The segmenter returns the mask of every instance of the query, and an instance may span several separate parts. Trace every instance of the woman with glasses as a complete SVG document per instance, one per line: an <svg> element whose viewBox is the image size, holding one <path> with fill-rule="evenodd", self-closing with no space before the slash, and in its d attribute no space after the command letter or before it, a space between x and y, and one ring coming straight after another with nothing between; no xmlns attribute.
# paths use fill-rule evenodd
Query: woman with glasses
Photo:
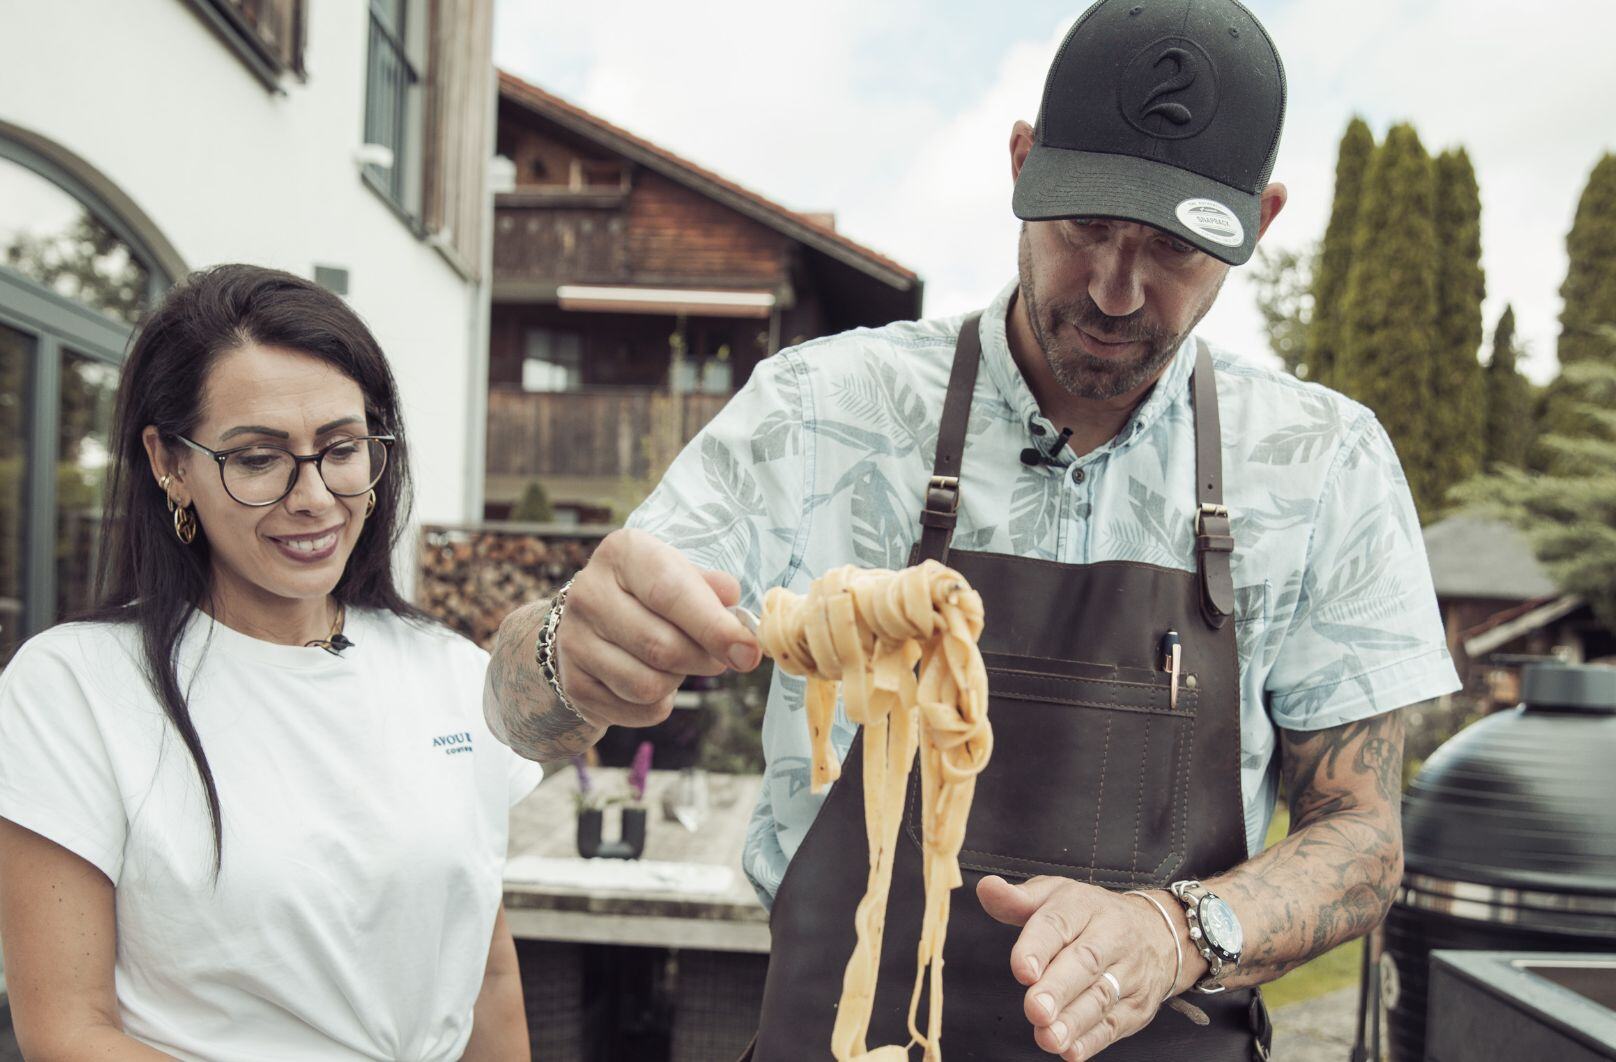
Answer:
<svg viewBox="0 0 1616 1062"><path fill-rule="evenodd" d="M398 594L391 569L411 491L397 388L377 341L339 297L288 273L228 265L194 275L170 293L137 334L119 387L97 615L50 629L23 646L0 678L0 925L15 1032L28 1057L234 1059L527 1059L527 1036L515 949L501 906L508 808L536 785L540 770L488 736L480 708L486 654L417 611Z"/></svg>

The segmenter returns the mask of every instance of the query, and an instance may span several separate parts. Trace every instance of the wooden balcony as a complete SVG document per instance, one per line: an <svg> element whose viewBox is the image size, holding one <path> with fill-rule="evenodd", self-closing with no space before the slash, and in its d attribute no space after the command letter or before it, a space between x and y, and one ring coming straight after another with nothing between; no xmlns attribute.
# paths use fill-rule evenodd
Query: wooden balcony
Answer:
<svg viewBox="0 0 1616 1062"><path fill-rule="evenodd" d="M726 394L674 394L658 390L620 389L543 393L529 393L516 388L496 386L490 390L488 406L487 469L489 477L628 477L641 480L659 476L684 446L718 413L731 397Z"/></svg>

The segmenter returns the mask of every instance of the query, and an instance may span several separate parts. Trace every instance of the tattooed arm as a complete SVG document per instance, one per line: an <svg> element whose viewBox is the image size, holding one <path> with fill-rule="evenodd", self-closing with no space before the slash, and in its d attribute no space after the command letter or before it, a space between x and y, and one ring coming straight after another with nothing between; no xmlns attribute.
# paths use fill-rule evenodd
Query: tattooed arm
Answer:
<svg viewBox="0 0 1616 1062"><path fill-rule="evenodd" d="M1325 950L1368 931L1382 918L1401 875L1402 859L1399 816L1402 719L1396 712L1317 732L1282 731L1285 778L1294 826L1285 841L1207 883L1237 912L1247 941L1240 965L1223 980L1231 988L1267 982ZM1117 1039L1134 1034L1151 1021L1163 999L1186 991L1207 974L1207 962L1191 947L1183 947L1181 968L1157 911L1134 897L1058 877L1035 877L1018 886L992 875L979 883L977 896L990 917L1024 928L1010 954L1011 972L1027 989L1023 1007L1039 1047L1064 1059L1089 1058ZM1154 892L1180 942L1189 944L1183 907L1168 891ZM1116 978L1109 986L1102 971Z"/></svg>
<svg viewBox="0 0 1616 1062"><path fill-rule="evenodd" d="M1206 885L1232 905L1241 922L1246 944L1241 963L1225 982L1230 988L1267 982L1335 946L1368 933L1383 919L1402 876L1403 860L1400 813L1404 726L1400 710L1318 731L1281 730L1283 777L1291 814L1290 834L1281 842ZM1205 974L1205 960L1185 949L1186 972L1176 987L1184 989ZM1175 902L1168 908L1179 918L1183 909Z"/></svg>
<svg viewBox="0 0 1616 1062"><path fill-rule="evenodd" d="M484 715L492 734L521 755L536 761L549 762L566 759L594 745L605 732L605 727L592 725L558 702L534 659L537 637L547 618L552 600L547 598L520 608L508 615L497 632L486 677L484 695Z"/></svg>
<svg viewBox="0 0 1616 1062"><path fill-rule="evenodd" d="M755 638L725 607L738 601L739 589L731 576L698 569L675 549L643 531L620 530L606 537L573 582L556 635L556 656L562 688L577 713L557 700L534 660L535 642L551 608L549 599L526 606L506 617L497 634L485 685L484 710L491 732L522 756L543 762L565 759L595 744L608 725L644 727L663 721L671 711L673 695L687 675L718 675L727 669L750 670L759 664L762 653Z"/></svg>

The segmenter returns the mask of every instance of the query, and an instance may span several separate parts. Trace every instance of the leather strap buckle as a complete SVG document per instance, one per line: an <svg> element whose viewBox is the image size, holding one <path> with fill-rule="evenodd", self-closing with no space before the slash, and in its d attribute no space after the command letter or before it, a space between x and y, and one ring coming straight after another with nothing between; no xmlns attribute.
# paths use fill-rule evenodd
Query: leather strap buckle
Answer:
<svg viewBox="0 0 1616 1062"><path fill-rule="evenodd" d="M1233 553L1234 541L1231 533L1229 513L1226 506L1204 502L1197 511L1195 526L1196 550L1200 552Z"/></svg>
<svg viewBox="0 0 1616 1062"><path fill-rule="evenodd" d="M1207 536L1206 523L1208 518L1228 520L1230 516L1229 511L1226 506L1220 504L1202 503L1197 512L1195 522L1195 532L1198 537Z"/></svg>
<svg viewBox="0 0 1616 1062"><path fill-rule="evenodd" d="M1254 1062L1270 1062L1273 1029L1269 1013L1260 988L1254 988L1252 1001L1248 1013L1249 1022L1253 1036L1252 1045L1252 1055Z"/></svg>
<svg viewBox="0 0 1616 1062"><path fill-rule="evenodd" d="M921 515L921 525L951 531L956 523L960 497L959 477L935 475L929 481L926 496L925 507Z"/></svg>

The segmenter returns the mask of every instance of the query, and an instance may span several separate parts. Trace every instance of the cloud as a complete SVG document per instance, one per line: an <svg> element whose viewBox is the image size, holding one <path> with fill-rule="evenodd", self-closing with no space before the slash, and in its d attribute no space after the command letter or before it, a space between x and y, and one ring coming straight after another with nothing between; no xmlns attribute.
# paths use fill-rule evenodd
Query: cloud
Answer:
<svg viewBox="0 0 1616 1062"><path fill-rule="evenodd" d="M693 5L605 2L550 18L552 6L504 1L499 8L495 51L501 63L618 124L797 210L856 211L898 164L904 141L892 131L929 127L937 122L936 106L919 96L890 90L867 57L900 32L894 23L915 3L884 5L874 14L856 0L823 0L812 7L755 4L746 0L711 0ZM545 60L553 56L570 74L570 85L546 75Z"/></svg>
<svg viewBox="0 0 1616 1062"><path fill-rule="evenodd" d="M980 307L1015 274L1018 221L1011 212L1010 131L1017 120L1035 121L1045 71L1069 25L1061 24L1042 39L1015 44L999 59L991 86L973 104L915 138L900 175L875 193L870 211L849 211L849 223L867 224L900 258L921 272L927 282L927 312L947 315Z"/></svg>
<svg viewBox="0 0 1616 1062"><path fill-rule="evenodd" d="M599 114L795 209L835 210L841 230L918 270L927 282L927 313L953 313L980 305L1014 273L1016 222L1009 210L1008 135L1014 120L1035 118L1044 72L1077 8L1034 2L1011 19L982 5L826 0L811 7L720 0L677 6L616 0L580 6L499 0L495 53L502 64ZM1594 45L1616 37L1616 2L1567 0L1527 18L1512 0L1256 0L1290 73L1290 108L1276 176L1290 187L1291 202L1269 235L1273 245L1301 247L1320 238L1329 210L1336 144L1351 114L1362 113L1380 134L1391 122L1411 119L1432 151L1463 144L1474 160L1482 188L1488 328L1509 300L1533 355L1524 367L1540 380L1552 374L1566 231L1586 176L1602 151L1616 150L1616 126L1607 119L1616 88L1616 68ZM1210 338L1257 358L1267 354L1248 271L1236 270L1202 329ZM1584 54L1567 41L1591 42Z"/></svg>

